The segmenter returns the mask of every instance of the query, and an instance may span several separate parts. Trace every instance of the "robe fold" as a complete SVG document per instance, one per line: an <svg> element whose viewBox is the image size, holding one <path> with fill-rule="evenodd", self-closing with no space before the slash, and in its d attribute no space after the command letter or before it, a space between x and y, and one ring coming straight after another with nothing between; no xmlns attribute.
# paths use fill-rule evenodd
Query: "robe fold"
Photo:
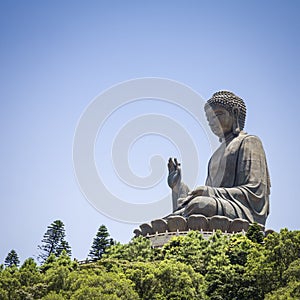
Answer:
<svg viewBox="0 0 300 300"><path fill-rule="evenodd" d="M197 207L194 210L194 205L199 203L201 207L205 207L205 203L214 203L215 214L227 217L231 219L240 218L248 220L251 223L256 222L265 226L266 219L269 213L269 208L270 180L265 153L261 142L258 137L241 132L237 137L233 136L222 143L212 156L208 165L208 174L205 189L202 195L189 200L183 208L181 204L185 201L190 189L182 182L178 193L172 193L174 212L176 214L180 214L186 217L193 214L203 214L202 210Z"/></svg>
<svg viewBox="0 0 300 300"><path fill-rule="evenodd" d="M207 191L203 196L207 196L213 198L216 202L217 210L217 214L227 216L230 218L239 218L246 219L251 223L256 222L264 225L269 212L270 179L264 150L261 142L258 137L241 132L238 137L236 137L227 143L223 142L210 159L208 167L208 176L206 181Z"/></svg>

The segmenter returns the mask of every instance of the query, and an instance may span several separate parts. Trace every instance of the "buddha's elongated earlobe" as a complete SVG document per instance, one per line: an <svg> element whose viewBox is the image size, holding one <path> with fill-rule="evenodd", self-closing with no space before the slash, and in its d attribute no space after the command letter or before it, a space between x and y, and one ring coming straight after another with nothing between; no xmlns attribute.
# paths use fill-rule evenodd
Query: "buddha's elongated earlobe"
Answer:
<svg viewBox="0 0 300 300"><path fill-rule="evenodd" d="M235 106L234 106L232 110L234 119L233 124L233 126L232 130L233 134L237 136L238 134L239 136L240 130L241 132L239 125L239 114L240 110L239 107Z"/></svg>

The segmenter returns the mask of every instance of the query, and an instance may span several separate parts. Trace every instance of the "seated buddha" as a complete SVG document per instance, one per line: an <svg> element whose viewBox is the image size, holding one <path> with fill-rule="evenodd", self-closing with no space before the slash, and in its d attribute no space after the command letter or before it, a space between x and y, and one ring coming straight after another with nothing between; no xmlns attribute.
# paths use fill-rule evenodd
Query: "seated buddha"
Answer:
<svg viewBox="0 0 300 300"><path fill-rule="evenodd" d="M248 134L243 131L246 117L246 107L244 101L233 93L226 91L220 91L215 93L207 102L204 108L209 125L213 133L219 138L220 144L219 148L215 151L209 161L207 178L204 186L200 186L191 191L182 181L181 170L181 166L177 159L170 158L168 164L169 173L168 178L168 184L172 190L173 211L173 215L180 215L187 218L191 215L203 215L207 217L211 217L216 215L225 216L231 219L241 218L247 220L251 223L256 222L265 226L266 219L269 213L270 180L265 153L260 139L256 136Z"/></svg>

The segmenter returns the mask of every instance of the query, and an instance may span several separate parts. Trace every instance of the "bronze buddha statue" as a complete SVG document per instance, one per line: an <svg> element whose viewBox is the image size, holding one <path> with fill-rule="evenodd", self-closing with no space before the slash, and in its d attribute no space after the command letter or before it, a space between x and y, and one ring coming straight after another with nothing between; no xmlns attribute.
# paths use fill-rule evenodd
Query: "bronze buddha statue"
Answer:
<svg viewBox="0 0 300 300"><path fill-rule="evenodd" d="M242 99L231 92L225 91L220 91L215 93L207 102L204 107L209 125L213 133L218 136L221 143L219 147L213 154L208 165L208 173L205 185L197 188L191 191L181 180L181 167L177 159L169 159L168 166L169 172L168 183L172 190L173 211L173 215L180 215L187 218L192 215L202 215L208 217L217 216L225 216L231 219L241 218L246 220L250 223L256 222L265 226L266 219L269 213L270 179L264 150L260 139L254 135L250 135L243 131L246 117L246 106Z"/></svg>

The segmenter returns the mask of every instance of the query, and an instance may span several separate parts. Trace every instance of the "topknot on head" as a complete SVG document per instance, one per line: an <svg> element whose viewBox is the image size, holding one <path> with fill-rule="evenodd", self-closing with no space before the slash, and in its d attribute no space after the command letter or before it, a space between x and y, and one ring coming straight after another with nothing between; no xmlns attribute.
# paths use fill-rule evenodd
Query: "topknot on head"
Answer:
<svg viewBox="0 0 300 300"><path fill-rule="evenodd" d="M206 111L209 107L213 108L216 105L222 106L224 108L232 114L236 113L234 112L237 107L239 110L239 118L238 120L240 129L243 130L245 124L246 114L246 106L243 100L239 97L233 93L229 91L217 91L219 92L215 92L205 105L205 109Z"/></svg>

